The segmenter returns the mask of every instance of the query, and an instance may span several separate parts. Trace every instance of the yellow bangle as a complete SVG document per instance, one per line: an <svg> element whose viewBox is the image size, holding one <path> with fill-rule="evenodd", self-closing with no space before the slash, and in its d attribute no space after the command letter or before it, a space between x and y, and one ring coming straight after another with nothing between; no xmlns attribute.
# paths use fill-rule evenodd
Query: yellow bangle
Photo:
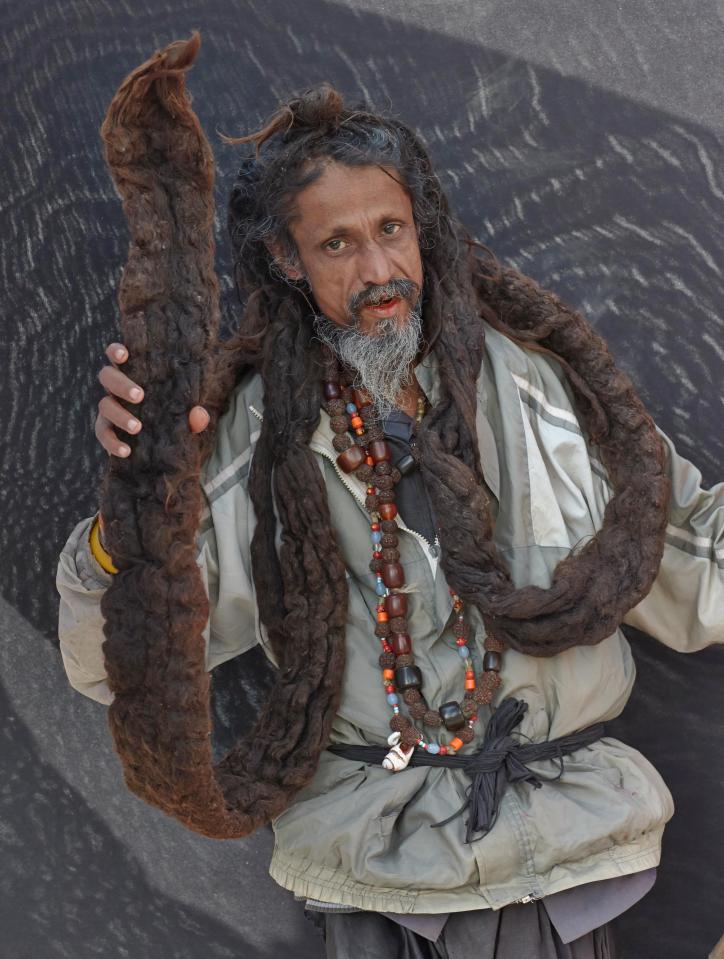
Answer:
<svg viewBox="0 0 724 959"><path fill-rule="evenodd" d="M117 573L118 569L114 566L111 556L102 546L99 539L99 525L98 516L96 515L91 527L89 538L91 551L94 557L103 569L107 572L113 574Z"/></svg>

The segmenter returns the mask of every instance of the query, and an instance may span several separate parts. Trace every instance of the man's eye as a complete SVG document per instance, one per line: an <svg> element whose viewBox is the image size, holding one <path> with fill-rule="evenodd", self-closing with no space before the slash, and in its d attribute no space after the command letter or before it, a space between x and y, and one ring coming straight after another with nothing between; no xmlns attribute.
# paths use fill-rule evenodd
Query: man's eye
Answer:
<svg viewBox="0 0 724 959"><path fill-rule="evenodd" d="M339 245L346 242L340 239L333 239L329 241L325 244L326 248L334 252L339 251L342 247Z"/></svg>
<svg viewBox="0 0 724 959"><path fill-rule="evenodd" d="M402 226L398 223L388 223L383 227L383 231L389 235L394 235Z"/></svg>

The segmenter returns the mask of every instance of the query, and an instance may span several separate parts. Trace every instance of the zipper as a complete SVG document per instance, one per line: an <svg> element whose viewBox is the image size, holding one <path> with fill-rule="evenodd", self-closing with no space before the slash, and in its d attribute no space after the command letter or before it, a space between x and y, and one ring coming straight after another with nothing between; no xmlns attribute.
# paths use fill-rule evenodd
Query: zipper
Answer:
<svg viewBox="0 0 724 959"><path fill-rule="evenodd" d="M336 461L336 457L320 444L316 443L310 443L310 448L319 453L332 463L336 472L343 484L361 506L367 516L367 511L364 505L364 499L359 493L349 482L345 474L339 467ZM439 543L437 535L433 544L426 538L416 531L409 528L398 513L396 517L396 521L402 530L417 538L427 549L431 556L436 559L439 555ZM263 422L263 414L250 404L249 409L259 420Z"/></svg>
<svg viewBox="0 0 724 959"><path fill-rule="evenodd" d="M539 896L527 895L519 899L515 900L513 904L518 904L529 903L537 900L543 897Z"/></svg>

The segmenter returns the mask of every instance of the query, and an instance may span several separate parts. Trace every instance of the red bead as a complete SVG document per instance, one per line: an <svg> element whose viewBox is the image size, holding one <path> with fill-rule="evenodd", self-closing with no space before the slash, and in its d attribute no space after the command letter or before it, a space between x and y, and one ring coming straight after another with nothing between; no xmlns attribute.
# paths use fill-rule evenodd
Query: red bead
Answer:
<svg viewBox="0 0 724 959"><path fill-rule="evenodd" d="M381 573L384 584L389 589L393 589L401 587L405 583L404 574L404 570L401 564L397 563L389 563L383 565Z"/></svg>
<svg viewBox="0 0 724 959"><path fill-rule="evenodd" d="M347 473L351 473L363 463L365 458L364 453L358 445L353 445L338 456L336 462L343 471Z"/></svg>
<svg viewBox="0 0 724 959"><path fill-rule="evenodd" d="M445 746L440 746L439 753L439 755L447 755L448 751L447 747Z"/></svg>
<svg viewBox="0 0 724 959"><path fill-rule="evenodd" d="M393 503L381 503L378 511L383 520L393 520L397 515L397 506Z"/></svg>
<svg viewBox="0 0 724 959"><path fill-rule="evenodd" d="M467 641L465 637L460 637L456 639L456 645L459 647L466 645L467 645ZM376 558L380 558L375 554L374 554Z"/></svg>
<svg viewBox="0 0 724 959"><path fill-rule="evenodd" d="M371 524L371 530L374 531L379 531L380 529L380 524L376 522L375 522Z"/></svg>
<svg viewBox="0 0 724 959"><path fill-rule="evenodd" d="M385 686L385 692L389 694L390 693L394 693L396 689L397 688L393 685L389 685Z"/></svg>
<svg viewBox="0 0 724 959"><path fill-rule="evenodd" d="M371 456L375 462L388 461L391 459L391 451L388 443L384 440L377 440L370 443L369 450Z"/></svg>
<svg viewBox="0 0 724 959"><path fill-rule="evenodd" d="M359 390L354 388L353 393L353 400L358 409L361 409L365 407L370 405L371 399L366 395Z"/></svg>
<svg viewBox="0 0 724 959"><path fill-rule="evenodd" d="M391 644L392 651L397 655L406 655L412 652L412 640L408 633L397 633L392 635Z"/></svg>
<svg viewBox="0 0 724 959"><path fill-rule="evenodd" d="M382 557L382 553L380 551L377 551L373 552L373 558L378 559L379 559Z"/></svg>
<svg viewBox="0 0 724 959"><path fill-rule="evenodd" d="M397 593L393 593L386 597L385 603L385 607L390 617L405 616L407 612L407 598L405 594Z"/></svg>

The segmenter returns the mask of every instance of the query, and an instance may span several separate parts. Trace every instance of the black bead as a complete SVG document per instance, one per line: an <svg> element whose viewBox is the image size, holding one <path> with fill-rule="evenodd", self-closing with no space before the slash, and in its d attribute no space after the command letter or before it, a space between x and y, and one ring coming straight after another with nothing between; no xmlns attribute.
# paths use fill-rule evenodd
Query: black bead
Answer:
<svg viewBox="0 0 724 959"><path fill-rule="evenodd" d="M439 712L446 728L450 731L454 731L462 728L465 724L465 718L462 712L460 704L456 701L450 701L439 706Z"/></svg>
<svg viewBox="0 0 724 959"><path fill-rule="evenodd" d="M501 656L499 652L492 651L488 651L484 653L483 666L484 671L492 670L497 672L500 671L501 665Z"/></svg>
<svg viewBox="0 0 724 959"><path fill-rule="evenodd" d="M414 689L419 689L422 685L422 674L420 668L416 666L405 666L399 667L395 670L395 684L399 690Z"/></svg>
<svg viewBox="0 0 724 959"><path fill-rule="evenodd" d="M396 464L396 467L402 475L407 475L416 469L417 464L414 458L411 454L404 454Z"/></svg>

